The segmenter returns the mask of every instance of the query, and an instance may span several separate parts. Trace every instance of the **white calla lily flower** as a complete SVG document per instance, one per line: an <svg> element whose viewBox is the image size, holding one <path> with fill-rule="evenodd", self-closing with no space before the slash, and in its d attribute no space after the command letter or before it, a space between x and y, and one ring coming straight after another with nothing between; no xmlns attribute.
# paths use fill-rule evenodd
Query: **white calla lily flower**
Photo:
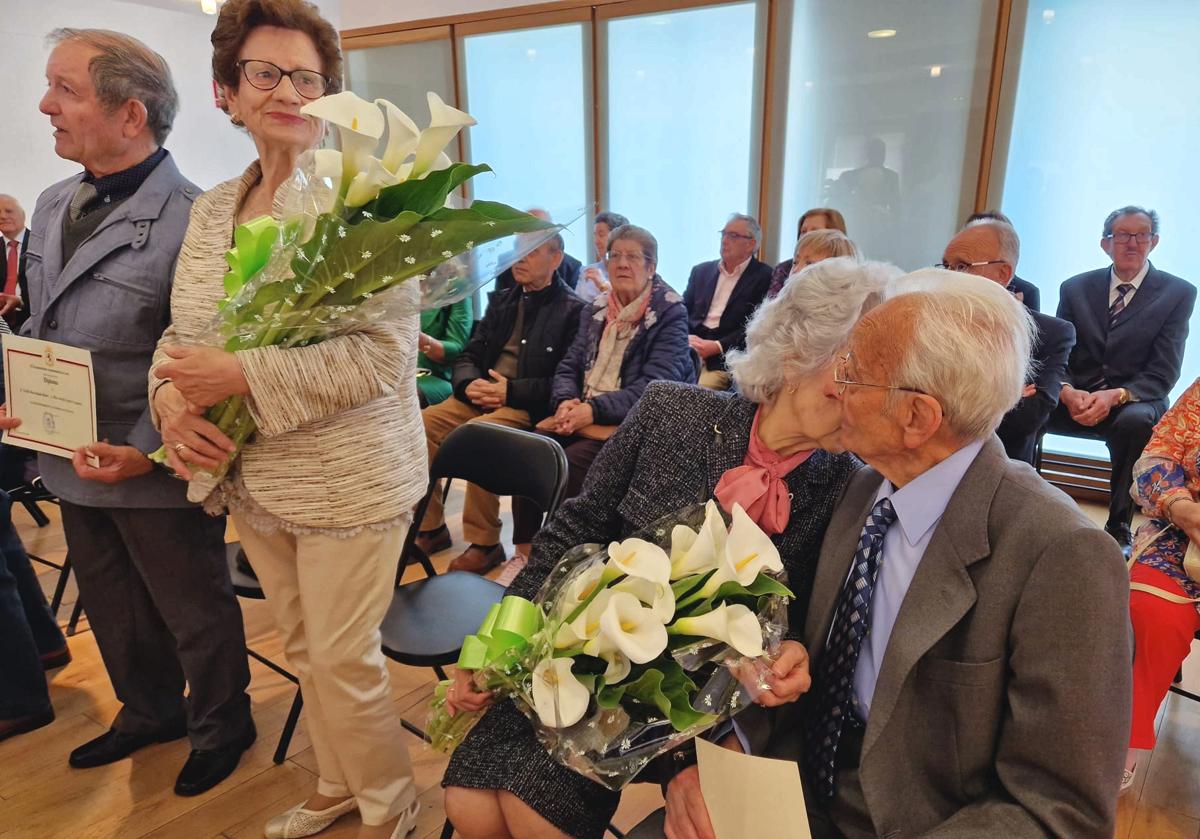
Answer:
<svg viewBox="0 0 1200 839"><path fill-rule="evenodd" d="M614 579L622 574L665 584L670 582L670 558L662 548L648 541L637 538L630 538L618 543L610 543L608 550L609 559L603 578L606 582Z"/></svg>
<svg viewBox="0 0 1200 839"><path fill-rule="evenodd" d="M604 565L600 563L594 563L583 571L575 576L564 588L558 597L556 615L559 619L567 619L576 609L587 601L601 584L601 577L604 571Z"/></svg>
<svg viewBox="0 0 1200 839"><path fill-rule="evenodd" d="M680 619L666 629L669 634L695 636L717 640L727 644L744 656L755 657L763 655L763 640L761 626L755 613L747 607L739 604L729 605L724 603L715 609L702 615Z"/></svg>
<svg viewBox="0 0 1200 839"><path fill-rule="evenodd" d="M599 619L599 634L585 645L584 651L596 656L615 649L625 655L631 662L639 664L651 661L665 649L667 644L666 629L652 608L645 607L635 596L627 592L614 591L608 599Z"/></svg>
<svg viewBox="0 0 1200 839"><path fill-rule="evenodd" d="M431 117L430 125L426 130L422 131L416 148L412 175L418 178L433 168L438 156L462 129L476 124L476 120L468 114L448 105L435 93L429 92L427 96Z"/></svg>
<svg viewBox="0 0 1200 839"><path fill-rule="evenodd" d="M384 99L375 99L375 104L383 109L388 127L388 139L382 159L383 166L403 180L405 176L401 174L402 166L411 171L411 164L406 166L405 159L415 152L421 132L417 125L411 118L392 103Z"/></svg>
<svg viewBox="0 0 1200 839"><path fill-rule="evenodd" d="M614 591L623 591L634 595L641 603L652 608L659 619L664 624L669 623L674 615L675 607L675 594L669 583L661 583L643 578L630 576L612 586Z"/></svg>
<svg viewBox="0 0 1200 839"><path fill-rule="evenodd" d="M630 660L618 650L612 650L600 656L607 662L608 666L604 674L605 684L609 685L616 684L624 680L630 674L632 667Z"/></svg>
<svg viewBox="0 0 1200 839"><path fill-rule="evenodd" d="M712 595L724 582L734 581L744 586L750 586L761 572L776 573L783 571L783 564L778 550L769 537L746 513L740 505L735 504L732 514L732 524L721 557L720 565L701 591L704 596Z"/></svg>
<svg viewBox="0 0 1200 839"><path fill-rule="evenodd" d="M316 99L302 107L301 113L323 119L337 126L341 146L344 183L352 182L355 176L367 168L367 159L372 156L384 131L385 119L382 110L375 104L362 99L349 90Z"/></svg>
<svg viewBox="0 0 1200 839"><path fill-rule="evenodd" d="M586 713L590 700L590 692L572 673L573 658L546 658L535 667L532 679L532 696L535 709L542 724L554 728L566 728L578 722Z"/></svg>
<svg viewBox="0 0 1200 839"><path fill-rule="evenodd" d="M562 625L556 638L556 647L562 649L592 641L600 634L600 619L609 601L615 592L610 589L604 589L594 597L583 612L571 623ZM583 649L591 655L596 655L596 652L589 652L586 644Z"/></svg>
<svg viewBox="0 0 1200 839"><path fill-rule="evenodd" d="M718 567L727 539L727 533L724 521L715 502L710 499L705 506L705 519L698 533L692 539L680 531L690 530L682 526L677 526L672 533L671 580L677 580L687 576L706 573Z"/></svg>
<svg viewBox="0 0 1200 839"><path fill-rule="evenodd" d="M347 207L359 207L364 205L375 198L383 188L400 183L401 179L387 169L379 159L374 157L369 157L366 161L366 165L364 169L354 176L346 192L344 202Z"/></svg>

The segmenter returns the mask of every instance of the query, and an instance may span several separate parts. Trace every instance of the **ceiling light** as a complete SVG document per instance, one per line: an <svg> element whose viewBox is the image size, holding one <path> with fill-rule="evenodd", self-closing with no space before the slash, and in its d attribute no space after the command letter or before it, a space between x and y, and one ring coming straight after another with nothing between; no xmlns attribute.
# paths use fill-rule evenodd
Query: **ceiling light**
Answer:
<svg viewBox="0 0 1200 839"><path fill-rule="evenodd" d="M878 29L867 32L867 37L874 39L881 39L894 37L898 32L894 29Z"/></svg>
<svg viewBox="0 0 1200 839"><path fill-rule="evenodd" d="M931 78L938 78L941 76L943 67L940 65L932 65L929 69L929 73Z"/></svg>

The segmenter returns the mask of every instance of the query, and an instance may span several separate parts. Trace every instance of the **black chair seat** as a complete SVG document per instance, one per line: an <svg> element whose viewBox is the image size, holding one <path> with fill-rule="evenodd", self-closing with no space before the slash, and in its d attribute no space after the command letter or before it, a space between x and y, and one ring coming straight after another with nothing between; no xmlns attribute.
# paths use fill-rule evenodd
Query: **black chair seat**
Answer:
<svg viewBox="0 0 1200 839"><path fill-rule="evenodd" d="M266 599L258 580L242 571L238 566L238 559L242 551L240 542L226 543L226 551L227 565L235 594L249 599Z"/></svg>
<svg viewBox="0 0 1200 839"><path fill-rule="evenodd" d="M490 608L504 597L506 589L493 581L468 572L449 572L409 583L397 588L381 627L384 654L397 661L412 666L440 666L455 663L465 637L476 632Z"/></svg>

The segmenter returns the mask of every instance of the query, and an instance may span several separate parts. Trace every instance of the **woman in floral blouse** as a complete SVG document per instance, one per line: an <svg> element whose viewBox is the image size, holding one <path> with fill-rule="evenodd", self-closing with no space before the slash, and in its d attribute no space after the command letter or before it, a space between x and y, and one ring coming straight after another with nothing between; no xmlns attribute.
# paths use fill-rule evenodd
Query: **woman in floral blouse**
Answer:
<svg viewBox="0 0 1200 839"><path fill-rule="evenodd" d="M1133 785L1138 750L1151 749L1155 743L1155 720L1158 710L1200 627L1198 604L1189 600L1200 598L1200 581L1190 579L1183 566L1189 542L1200 539L1200 438L1200 378L1160 420L1135 467L1132 495L1150 519L1139 528L1135 541L1136 561L1131 571L1131 615L1135 636L1133 715L1129 754L1121 791Z"/></svg>

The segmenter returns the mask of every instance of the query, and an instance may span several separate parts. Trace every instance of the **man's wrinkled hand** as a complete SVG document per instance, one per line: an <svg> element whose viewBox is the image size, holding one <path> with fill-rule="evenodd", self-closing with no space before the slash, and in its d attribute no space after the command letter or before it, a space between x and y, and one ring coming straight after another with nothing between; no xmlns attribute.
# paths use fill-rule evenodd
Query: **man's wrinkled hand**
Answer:
<svg viewBox="0 0 1200 839"><path fill-rule="evenodd" d="M76 472L80 478L106 484L115 484L131 478L146 474L152 470L153 464L141 451L132 446L115 446L105 442L96 442L78 449L73 453L72 462ZM87 462L89 457L98 458L99 466L93 466Z"/></svg>

